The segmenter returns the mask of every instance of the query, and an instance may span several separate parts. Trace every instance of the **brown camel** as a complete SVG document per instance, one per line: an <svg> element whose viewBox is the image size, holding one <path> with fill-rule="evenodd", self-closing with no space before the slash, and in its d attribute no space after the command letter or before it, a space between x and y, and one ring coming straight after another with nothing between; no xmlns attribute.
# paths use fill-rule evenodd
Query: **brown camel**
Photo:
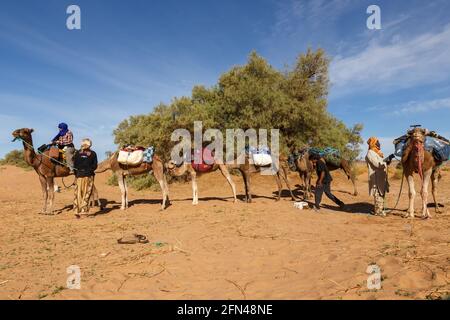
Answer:
<svg viewBox="0 0 450 320"><path fill-rule="evenodd" d="M178 177L183 175L187 172L190 176L192 181L193 199L192 205L198 205L198 196L197 175L204 174L195 170L191 163L184 162L179 166L176 165L174 161L170 160L166 165L166 169L167 168L170 175ZM237 202L236 189L235 185L228 170L227 166L223 164L218 164L214 163L210 171L204 173L214 172L219 169L229 184L232 190L235 204Z"/></svg>
<svg viewBox="0 0 450 320"><path fill-rule="evenodd" d="M296 170L298 172L303 183L304 195L305 200L309 199L311 192L311 177L314 170L313 165L309 159L310 153L306 150L302 150L299 155L295 162ZM330 171L334 171L340 169L342 169L352 183L354 188L354 192L353 195L357 197L358 193L355 178L352 172L350 163L345 159L341 159L339 167L327 161L326 164Z"/></svg>
<svg viewBox="0 0 450 320"><path fill-rule="evenodd" d="M401 162L403 167L403 173L407 180L409 189L409 208L405 217L409 217L414 218L414 202L416 194L414 182L414 173L418 173L422 181L422 188L421 192L422 200L422 214L423 218L431 218L431 215L428 209L428 187L431 178L432 186L432 192L434 200L436 213L440 213L439 205L437 201L437 186L440 176L440 167L441 163L436 161L432 154L424 149L425 136L427 132L426 129L416 128L410 133L409 142L402 156Z"/></svg>
<svg viewBox="0 0 450 320"><path fill-rule="evenodd" d="M44 202L44 204L41 214L54 214L53 206L54 204L54 178L59 177L66 177L70 175L70 170L69 168L52 162L48 156L48 151L44 152L44 155L38 154L34 150L32 137L33 129L24 128L15 130L12 134L15 139L21 139L23 143L25 161L37 172L41 184Z"/></svg>
<svg viewBox="0 0 450 320"><path fill-rule="evenodd" d="M245 157L245 163L241 165L235 165L234 168L238 169L241 173L243 177L244 181L246 196L246 203L252 203L251 180L251 175L255 173L259 173L263 170L271 168L269 167L260 167L251 163L248 153ZM277 168L276 174L273 175L276 181L278 189L278 194L276 200L277 201L281 200L282 187L282 183L281 178L285 181L291 196L291 200L295 201L296 199L289 184L288 175L287 159L280 155L279 164L279 168Z"/></svg>
<svg viewBox="0 0 450 320"><path fill-rule="evenodd" d="M246 202L251 203L252 201L251 186L251 174L256 173L261 171L261 167L258 167L250 163L248 154L245 159L245 163L241 165L233 164L224 164L214 163L210 171L207 172L213 172L219 169L229 184L232 190L235 204L237 201L236 188L228 169L236 169L240 171L243 177L244 181L246 196ZM165 164L170 174L174 176L180 176L188 172L190 175L192 180L193 198L193 205L198 205L198 190L196 177L198 173L193 167L191 163L185 162L178 166L172 160ZM287 169L283 167L282 170L283 173L278 172L275 176L278 187L278 193L277 202L281 197L282 185L280 175L284 179L289 189L292 199L296 200L292 192L287 179Z"/></svg>
<svg viewBox="0 0 450 320"><path fill-rule="evenodd" d="M122 197L121 202L121 209L125 210L129 207L128 198L128 188L126 178L128 176L135 176L145 174L152 172L154 176L159 183L163 194L162 207L162 211L170 205L169 195L169 191L164 171L164 167L160 158L156 155L154 155L152 163L143 163L137 166L129 166L121 164L117 161L119 153L117 151L108 159L100 163L95 173L102 173L108 170L110 170L117 175Z"/></svg>

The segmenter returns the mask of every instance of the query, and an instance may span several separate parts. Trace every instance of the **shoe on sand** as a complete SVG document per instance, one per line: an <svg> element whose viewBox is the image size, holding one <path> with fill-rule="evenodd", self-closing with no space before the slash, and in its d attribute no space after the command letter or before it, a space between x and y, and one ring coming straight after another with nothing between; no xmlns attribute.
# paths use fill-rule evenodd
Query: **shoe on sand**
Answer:
<svg viewBox="0 0 450 320"><path fill-rule="evenodd" d="M131 235L125 236L117 240L118 243L121 244L133 244L140 243L144 244L149 242L146 236L137 234L135 234Z"/></svg>

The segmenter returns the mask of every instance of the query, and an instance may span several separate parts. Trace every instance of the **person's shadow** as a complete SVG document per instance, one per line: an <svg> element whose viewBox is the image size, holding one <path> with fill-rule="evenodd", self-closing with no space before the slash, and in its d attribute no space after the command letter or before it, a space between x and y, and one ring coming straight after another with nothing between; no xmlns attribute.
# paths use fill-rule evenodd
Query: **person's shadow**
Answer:
<svg viewBox="0 0 450 320"><path fill-rule="evenodd" d="M360 202L356 203L346 204L342 210L339 206L323 204L321 206L324 208L334 211L350 213L357 214L362 214L369 215L373 213L373 204L365 202Z"/></svg>

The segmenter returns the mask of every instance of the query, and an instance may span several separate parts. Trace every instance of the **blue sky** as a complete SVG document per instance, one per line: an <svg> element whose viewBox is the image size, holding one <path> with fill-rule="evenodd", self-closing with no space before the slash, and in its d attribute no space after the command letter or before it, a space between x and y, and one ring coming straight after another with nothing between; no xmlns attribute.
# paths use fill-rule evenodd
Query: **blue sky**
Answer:
<svg viewBox="0 0 450 320"><path fill-rule="evenodd" d="M77 141L90 136L100 156L107 150L115 150L112 132L119 122L131 115L147 113L160 102L169 103L174 96L188 95L194 84L213 85L221 73L235 65L244 64L250 51L255 50L278 69L293 64L297 55L309 48L323 47L331 58L329 111L350 126L358 122L365 123L364 138L374 135L381 137L386 154L392 150L391 140L405 132L409 125L418 123L449 137L450 97L450 2L446 0L429 1L301 0L216 1L210 0L170 1L122 0L71 0L47 0L43 1L3 0L0 4L0 157L20 145L10 143L11 133L15 128L30 127L35 129L35 144L40 145L49 141L56 133L57 124L63 121L69 123ZM81 7L82 30L69 31L66 27L66 9L72 3ZM367 6L377 4L381 7L382 30L367 30Z"/></svg>

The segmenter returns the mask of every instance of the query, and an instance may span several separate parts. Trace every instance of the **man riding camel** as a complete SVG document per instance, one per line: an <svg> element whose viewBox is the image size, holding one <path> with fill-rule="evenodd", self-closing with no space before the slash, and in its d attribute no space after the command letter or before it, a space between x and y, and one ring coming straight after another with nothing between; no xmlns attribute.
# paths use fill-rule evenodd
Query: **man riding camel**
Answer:
<svg viewBox="0 0 450 320"><path fill-rule="evenodd" d="M388 191L389 193L389 187L387 177L387 168L395 156L391 155L385 159L383 154L381 151L381 145L378 138L374 137L370 137L367 142L369 149L365 159L368 167L369 181L369 194L374 197L374 215L383 216L387 216L384 209L385 201L385 196Z"/></svg>
<svg viewBox="0 0 450 320"><path fill-rule="evenodd" d="M70 173L73 174L73 166L74 168L73 158L75 151L75 147L73 143L73 133L69 129L67 123L61 123L58 125L59 133L53 138L52 143L57 145L61 149L65 149L66 161L67 165L70 169Z"/></svg>

